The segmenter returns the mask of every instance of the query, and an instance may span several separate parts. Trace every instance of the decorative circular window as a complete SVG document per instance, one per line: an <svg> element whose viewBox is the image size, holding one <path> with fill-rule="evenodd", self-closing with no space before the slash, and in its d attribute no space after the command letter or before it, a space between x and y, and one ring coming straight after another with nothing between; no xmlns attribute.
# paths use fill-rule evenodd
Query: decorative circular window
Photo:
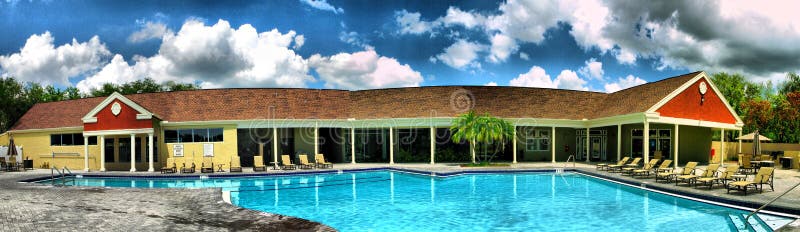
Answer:
<svg viewBox="0 0 800 232"><path fill-rule="evenodd" d="M112 105L111 109L112 113L116 116L118 116L121 110L121 105L117 102L116 102Z"/></svg>

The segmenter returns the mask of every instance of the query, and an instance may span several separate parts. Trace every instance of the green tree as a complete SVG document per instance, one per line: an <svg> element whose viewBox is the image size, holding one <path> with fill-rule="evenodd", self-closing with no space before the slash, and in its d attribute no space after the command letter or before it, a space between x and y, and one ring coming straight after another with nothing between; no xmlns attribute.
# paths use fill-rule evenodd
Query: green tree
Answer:
<svg viewBox="0 0 800 232"><path fill-rule="evenodd" d="M786 77L786 81L780 84L779 94L784 95L794 92L800 92L800 77L797 73L789 72Z"/></svg>
<svg viewBox="0 0 800 232"><path fill-rule="evenodd" d="M476 163L476 147L482 146L483 154L477 159L490 162L498 152L504 149L507 142L512 139L514 127L511 123L506 120L494 117L488 114L479 117L474 111L470 111L460 115L454 119L450 129L452 133L452 141L459 143L465 141L469 142L472 161L472 163Z"/></svg>

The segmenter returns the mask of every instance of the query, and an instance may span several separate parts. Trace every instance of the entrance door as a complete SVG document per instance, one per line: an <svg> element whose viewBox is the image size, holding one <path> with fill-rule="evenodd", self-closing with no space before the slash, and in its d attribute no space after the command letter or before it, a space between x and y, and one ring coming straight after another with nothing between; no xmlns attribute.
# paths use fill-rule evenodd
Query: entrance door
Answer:
<svg viewBox="0 0 800 232"><path fill-rule="evenodd" d="M581 161L585 161L587 156L588 155L590 161L607 161L607 135L605 130L591 130L589 137L589 153L590 154L586 154L586 130L579 129L576 133L576 146L576 160Z"/></svg>

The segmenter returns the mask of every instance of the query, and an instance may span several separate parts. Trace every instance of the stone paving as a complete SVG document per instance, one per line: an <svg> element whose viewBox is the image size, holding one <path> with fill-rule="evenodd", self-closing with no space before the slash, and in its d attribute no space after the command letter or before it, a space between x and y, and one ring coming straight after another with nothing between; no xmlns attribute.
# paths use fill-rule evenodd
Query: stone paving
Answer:
<svg viewBox="0 0 800 232"><path fill-rule="evenodd" d="M301 219L243 209L223 202L220 189L131 189L72 187L56 187L40 184L16 183L20 180L40 176L49 176L51 172L44 170L23 172L0 172L0 224L3 231L37 231L50 230L87 231L110 231L144 229L159 231L296 231L334 231L334 229L318 223ZM654 183L653 179L638 179L602 171L595 171L593 164L577 163L543 163L515 163L508 167L476 168L462 168L454 164L335 164L334 170L392 167L423 171L450 172L469 170L504 170L550 168L574 168L604 176L668 188L676 192L706 195L758 204L767 202L800 181L798 170L776 170L775 192L768 189L761 193L755 192L745 196L739 192L728 194L723 187L718 186L710 190L704 187L677 186L673 183ZM800 190L795 190L772 204L800 210ZM90 174L129 175L134 176L163 174L142 172L91 172ZM785 227L781 231L800 231L800 219ZM305 170L284 171L268 169L267 174L285 174L309 171ZM227 173L196 173L192 175L232 175ZM252 174L252 170L245 168L244 174ZM191 174L167 174L178 176Z"/></svg>

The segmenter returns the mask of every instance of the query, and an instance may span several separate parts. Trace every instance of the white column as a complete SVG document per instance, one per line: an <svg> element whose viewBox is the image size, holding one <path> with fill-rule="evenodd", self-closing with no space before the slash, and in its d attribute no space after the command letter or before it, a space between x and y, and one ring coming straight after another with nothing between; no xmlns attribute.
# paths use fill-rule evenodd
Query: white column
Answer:
<svg viewBox="0 0 800 232"><path fill-rule="evenodd" d="M674 149L673 147L674 153L674 167L676 168L678 167L679 155L679 125L677 124L675 124L674 137Z"/></svg>
<svg viewBox="0 0 800 232"><path fill-rule="evenodd" d="M556 163L556 129L554 125L551 129L551 161L552 163Z"/></svg>
<svg viewBox="0 0 800 232"><path fill-rule="evenodd" d="M723 165L724 165L725 157L725 134L724 136L725 130L723 129L721 129L721 134L720 155L720 164Z"/></svg>
<svg viewBox="0 0 800 232"><path fill-rule="evenodd" d="M315 124L314 133L314 137L315 141L314 142L314 155L311 157L315 157L317 153L318 155L319 153L319 131L318 124L319 123Z"/></svg>
<svg viewBox="0 0 800 232"><path fill-rule="evenodd" d="M622 136L623 138L621 124L618 124L617 133L617 161L621 160L622 146L621 148L622 140Z"/></svg>
<svg viewBox="0 0 800 232"><path fill-rule="evenodd" d="M587 127L586 130L586 134L585 155L586 156L585 161L588 162L590 161L590 128Z"/></svg>
<svg viewBox="0 0 800 232"><path fill-rule="evenodd" d="M135 134L131 134L131 142L130 159L131 167L130 172L134 172L136 171L135 164L135 150L136 144L135 140L136 136Z"/></svg>
<svg viewBox="0 0 800 232"><path fill-rule="evenodd" d="M277 169L278 165L278 142L279 144L278 136L278 132L277 127L273 127L273 161L274 169Z"/></svg>
<svg viewBox="0 0 800 232"><path fill-rule="evenodd" d="M100 135L98 139L99 140L98 143L100 147L100 170L101 172L105 172L106 171L105 166L105 143L104 136Z"/></svg>
<svg viewBox="0 0 800 232"><path fill-rule="evenodd" d="M353 128L351 128L350 138L351 140L351 163L354 164L356 163L355 152L355 129Z"/></svg>
<svg viewBox="0 0 800 232"><path fill-rule="evenodd" d="M512 158L512 163L517 163L517 129L516 125L514 125L513 134L513 142L512 149L513 153Z"/></svg>
<svg viewBox="0 0 800 232"><path fill-rule="evenodd" d="M84 172L88 172L89 170L88 158L89 154L88 149L88 137L86 136L84 136L84 168Z"/></svg>
<svg viewBox="0 0 800 232"><path fill-rule="evenodd" d="M742 153L742 144L741 139L739 139L738 142L738 153ZM742 136L742 129L740 128L738 132L740 138Z"/></svg>
<svg viewBox="0 0 800 232"><path fill-rule="evenodd" d="M436 141L435 143L436 135L436 130L434 127L430 127L430 164L435 164L435 151Z"/></svg>
<svg viewBox="0 0 800 232"><path fill-rule="evenodd" d="M153 153L154 149L153 145L153 134L151 133L149 134L148 135L148 159L149 165L148 172L154 172L153 159Z"/></svg>
<svg viewBox="0 0 800 232"><path fill-rule="evenodd" d="M649 122L645 119L644 123L643 144L643 155L644 163L649 163Z"/></svg>
<svg viewBox="0 0 800 232"><path fill-rule="evenodd" d="M389 127L389 164L394 164L394 132L393 127Z"/></svg>

